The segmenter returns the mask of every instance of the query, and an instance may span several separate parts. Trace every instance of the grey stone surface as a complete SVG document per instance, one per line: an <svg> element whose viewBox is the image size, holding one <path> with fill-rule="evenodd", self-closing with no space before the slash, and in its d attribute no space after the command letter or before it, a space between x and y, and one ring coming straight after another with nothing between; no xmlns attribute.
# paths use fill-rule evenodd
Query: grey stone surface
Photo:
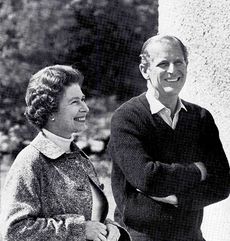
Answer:
<svg viewBox="0 0 230 241"><path fill-rule="evenodd" d="M230 16L229 12L230 8L230 0L172 0L168 1L164 0L159 0L159 33L173 34L177 36L188 46L189 54L189 61L187 82L183 91L182 96L189 101L192 101L205 107L212 113L219 128L221 137L228 159L230 159Z"/></svg>
<svg viewBox="0 0 230 241"><path fill-rule="evenodd" d="M230 159L230 66L230 16L229 12L230 8L230 0L177 0L159 0L159 33L166 34L173 34L180 38L186 45L189 51L189 61L187 82L181 96L185 99L201 105L206 108L212 113L220 132L220 136L229 161ZM209 241L215 241L219 240L224 241L230 240L230 198L205 208L205 216L202 228L205 238Z"/></svg>

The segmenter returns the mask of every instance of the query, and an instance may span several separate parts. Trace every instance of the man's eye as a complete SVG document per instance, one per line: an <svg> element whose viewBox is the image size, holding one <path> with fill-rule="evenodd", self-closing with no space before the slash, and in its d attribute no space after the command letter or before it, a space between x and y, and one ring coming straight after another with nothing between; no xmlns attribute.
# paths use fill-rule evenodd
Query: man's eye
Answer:
<svg viewBox="0 0 230 241"><path fill-rule="evenodd" d="M162 62L158 64L157 67L167 67L169 64L166 62Z"/></svg>
<svg viewBox="0 0 230 241"><path fill-rule="evenodd" d="M175 65L179 65L183 64L183 61L179 60L175 62Z"/></svg>

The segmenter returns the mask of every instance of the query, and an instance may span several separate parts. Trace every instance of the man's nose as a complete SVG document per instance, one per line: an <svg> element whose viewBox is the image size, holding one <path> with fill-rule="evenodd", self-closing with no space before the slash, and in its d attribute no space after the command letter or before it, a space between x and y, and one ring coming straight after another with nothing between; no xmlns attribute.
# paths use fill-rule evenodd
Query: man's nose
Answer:
<svg viewBox="0 0 230 241"><path fill-rule="evenodd" d="M174 73L175 69L175 67L174 63L170 63L167 71L169 73Z"/></svg>

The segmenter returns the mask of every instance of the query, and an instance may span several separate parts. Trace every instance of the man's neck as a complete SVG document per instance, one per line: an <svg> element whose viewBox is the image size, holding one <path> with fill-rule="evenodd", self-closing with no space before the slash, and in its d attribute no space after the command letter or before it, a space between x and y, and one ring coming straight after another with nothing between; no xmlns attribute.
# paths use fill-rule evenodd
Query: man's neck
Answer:
<svg viewBox="0 0 230 241"><path fill-rule="evenodd" d="M158 99L163 105L171 110L171 115L175 116L174 115L176 110L178 100L178 96L174 96L170 98L169 97L163 98L159 97L159 99Z"/></svg>
<svg viewBox="0 0 230 241"><path fill-rule="evenodd" d="M153 86L150 80L147 81L148 94L152 96L156 99L167 108L171 110L171 113L172 117L174 116L176 109L178 101L179 96L177 94L168 96L167 94L163 95L160 95L158 90L155 88Z"/></svg>

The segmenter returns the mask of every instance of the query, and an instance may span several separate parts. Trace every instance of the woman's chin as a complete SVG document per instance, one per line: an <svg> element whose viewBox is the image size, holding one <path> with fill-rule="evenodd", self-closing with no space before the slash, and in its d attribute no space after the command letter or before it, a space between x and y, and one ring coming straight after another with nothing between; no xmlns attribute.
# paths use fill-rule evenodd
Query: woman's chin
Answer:
<svg viewBox="0 0 230 241"><path fill-rule="evenodd" d="M77 130L70 135L73 137L77 137L81 135L87 128L86 127L84 128L80 129L82 130Z"/></svg>

